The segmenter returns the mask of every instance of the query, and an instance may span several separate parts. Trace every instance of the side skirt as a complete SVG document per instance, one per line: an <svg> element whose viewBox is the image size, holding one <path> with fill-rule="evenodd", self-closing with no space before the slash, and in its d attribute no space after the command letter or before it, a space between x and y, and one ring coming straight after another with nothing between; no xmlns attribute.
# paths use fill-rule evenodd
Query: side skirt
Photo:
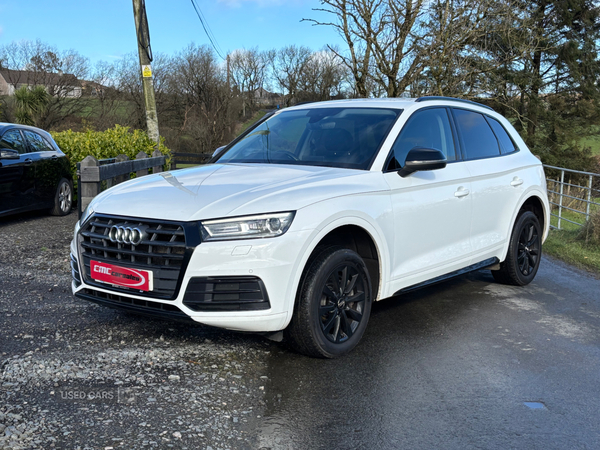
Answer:
<svg viewBox="0 0 600 450"><path fill-rule="evenodd" d="M393 296L399 295L428 286L436 284L461 275L486 268L493 269L495 265L499 264L499 260L497 257L493 257L450 273L407 287L395 292Z"/></svg>

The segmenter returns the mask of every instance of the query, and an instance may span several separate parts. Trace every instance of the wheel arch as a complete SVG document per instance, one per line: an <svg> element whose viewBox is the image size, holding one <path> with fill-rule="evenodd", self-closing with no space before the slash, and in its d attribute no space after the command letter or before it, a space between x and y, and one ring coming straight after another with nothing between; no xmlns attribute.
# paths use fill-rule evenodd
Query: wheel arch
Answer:
<svg viewBox="0 0 600 450"><path fill-rule="evenodd" d="M291 295L294 303L288 308L287 324L290 321L297 305L297 300L306 271L314 258L320 253L322 248L329 246L338 245L352 250L359 254L365 262L370 277L374 302L382 295L385 277L385 271L389 263L389 254L384 251L385 247L381 240L380 233L367 221L359 217L353 217L351 221L347 218L335 220L319 230L313 237L308 245L298 266L298 275L293 282Z"/></svg>
<svg viewBox="0 0 600 450"><path fill-rule="evenodd" d="M546 196L546 201L544 201L544 195L537 190L530 190L524 194L509 223L510 228L507 231L507 241L501 256L500 261L504 261L506 257L511 234L515 224L520 214L524 211L532 211L537 217L540 222L541 227L543 231L543 237L542 242L545 241L548 234L550 218L550 212Z"/></svg>
<svg viewBox="0 0 600 450"><path fill-rule="evenodd" d="M532 195L525 200L522 204L518 212L516 218L524 211L530 211L534 213L539 221L544 234L546 229L547 221L550 219L547 217L547 213L543 203L539 196L535 195Z"/></svg>
<svg viewBox="0 0 600 450"><path fill-rule="evenodd" d="M303 273L321 248L332 246L340 246L352 250L358 254L364 261L368 271L374 296L376 298L380 288L381 270L379 253L375 241L369 233L362 227L355 225L342 225L332 230L328 233L320 240L311 253L303 269Z"/></svg>

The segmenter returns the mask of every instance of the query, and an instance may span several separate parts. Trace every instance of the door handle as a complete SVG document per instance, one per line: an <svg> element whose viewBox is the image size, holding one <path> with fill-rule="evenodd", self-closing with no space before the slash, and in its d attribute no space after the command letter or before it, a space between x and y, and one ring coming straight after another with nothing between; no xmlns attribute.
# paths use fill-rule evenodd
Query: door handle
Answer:
<svg viewBox="0 0 600 450"><path fill-rule="evenodd" d="M29 165L31 165L33 162L33 160L29 158L28 158L24 160L24 164Z"/></svg>
<svg viewBox="0 0 600 450"><path fill-rule="evenodd" d="M518 177L516 175L511 182L511 186L516 187L522 185L524 181Z"/></svg>
<svg viewBox="0 0 600 450"><path fill-rule="evenodd" d="M464 197L468 195L469 195L469 190L461 186L455 191L454 196L458 198Z"/></svg>
<svg viewBox="0 0 600 450"><path fill-rule="evenodd" d="M53 155L50 157L54 160L58 159L58 156L57 155Z"/></svg>

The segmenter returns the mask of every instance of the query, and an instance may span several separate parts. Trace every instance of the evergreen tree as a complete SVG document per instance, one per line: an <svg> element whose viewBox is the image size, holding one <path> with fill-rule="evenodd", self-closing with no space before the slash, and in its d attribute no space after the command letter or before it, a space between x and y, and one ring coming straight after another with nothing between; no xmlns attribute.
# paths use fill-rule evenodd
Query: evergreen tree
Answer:
<svg viewBox="0 0 600 450"><path fill-rule="evenodd" d="M491 94L500 104L501 111L512 118L516 126L532 150L548 163L578 169L588 169L592 163L590 152L580 147L577 141L584 135L593 132L593 124L597 123L600 116L600 92L597 85L600 75L600 61L598 57L598 44L600 36L600 12L596 2L589 0L543 0L523 1L507 2L509 14L500 17L498 24L486 38L486 42L494 41L495 45L486 49L489 59L494 62L495 69L490 77Z"/></svg>

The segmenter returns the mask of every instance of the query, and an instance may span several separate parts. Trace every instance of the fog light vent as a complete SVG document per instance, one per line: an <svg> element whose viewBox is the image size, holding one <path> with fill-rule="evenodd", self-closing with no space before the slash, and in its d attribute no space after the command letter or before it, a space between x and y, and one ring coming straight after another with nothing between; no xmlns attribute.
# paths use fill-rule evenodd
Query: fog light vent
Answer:
<svg viewBox="0 0 600 450"><path fill-rule="evenodd" d="M264 310L270 308L269 299L263 282L259 277L195 277L190 280L183 299L183 304L193 311L229 311L252 310Z"/></svg>

